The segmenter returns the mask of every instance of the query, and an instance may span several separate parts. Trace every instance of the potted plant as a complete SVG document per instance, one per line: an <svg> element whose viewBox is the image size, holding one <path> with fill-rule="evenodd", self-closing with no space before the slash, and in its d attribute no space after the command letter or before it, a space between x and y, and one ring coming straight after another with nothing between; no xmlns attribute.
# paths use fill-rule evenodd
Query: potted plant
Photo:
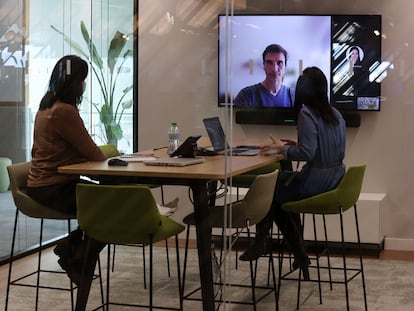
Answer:
<svg viewBox="0 0 414 311"><path fill-rule="evenodd" d="M102 139L104 143L109 144L118 145L118 141L123 137L123 131L120 125L120 122L125 111L131 108L133 103L132 98L132 94L133 84L122 89L118 96L115 95L118 90L117 80L125 61L134 54L131 49L126 50L125 47L128 40L127 36L118 31L114 34L107 51L107 62L105 67L103 60L91 38L84 22L81 20L80 27L82 35L87 47L87 52L76 42L52 25L51 28L63 36L64 40L78 53L85 58L90 64L93 74L99 85L102 97L102 102L95 102L91 101L93 106L99 114L100 121L104 128Z"/></svg>

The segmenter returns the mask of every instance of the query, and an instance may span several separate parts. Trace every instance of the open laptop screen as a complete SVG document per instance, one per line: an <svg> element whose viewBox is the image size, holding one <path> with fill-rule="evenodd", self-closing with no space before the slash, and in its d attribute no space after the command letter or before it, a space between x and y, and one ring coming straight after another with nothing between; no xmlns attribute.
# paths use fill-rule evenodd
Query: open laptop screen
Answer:
<svg viewBox="0 0 414 311"><path fill-rule="evenodd" d="M203 119L203 122L206 129L208 135L213 146L214 151L218 152L224 150L229 147L228 146L226 142L224 131L221 125L220 121L218 117L210 117L212 118L207 118Z"/></svg>

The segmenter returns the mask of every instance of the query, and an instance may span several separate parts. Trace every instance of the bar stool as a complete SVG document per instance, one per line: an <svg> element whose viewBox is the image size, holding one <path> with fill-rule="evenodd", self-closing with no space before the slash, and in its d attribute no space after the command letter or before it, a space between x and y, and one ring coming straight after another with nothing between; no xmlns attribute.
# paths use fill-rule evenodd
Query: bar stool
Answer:
<svg viewBox="0 0 414 311"><path fill-rule="evenodd" d="M145 244L149 245L150 265L149 305L129 303L125 301L119 302L110 301L109 289L110 277L109 269L110 261L110 249L108 245L107 289L106 300L102 306L97 307L97 309L103 306L116 305L135 307L147 307L151 310L155 308L174 310L182 310L182 299L178 239L178 234L184 230L184 226L167 217L160 214L155 200L149 187L142 185L105 185L77 184L77 215L80 229L84 231L89 238L108 244ZM178 289L178 306L163 306L159 304L155 305L153 301L153 243L165 240L171 237L175 237L176 247ZM87 296L84 295L83 280L82 276L77 298L77 306L86 305ZM88 238L87 254L90 247ZM87 256L86 254L84 264L84 271Z"/></svg>
<svg viewBox="0 0 414 311"><path fill-rule="evenodd" d="M103 145L98 146L104 154L109 158L113 157L117 157L121 155L120 151L119 151L115 145L111 144L107 144ZM143 271L146 272L146 263L145 259L146 257L145 248L146 244L136 244L132 245L127 245L134 247L142 247L143 267ZM167 262L167 271L169 278L171 275L171 270L170 266L168 241L165 239L165 246ZM161 196L161 202L163 206L165 204L164 193L163 185L150 184L148 185L151 189L156 188L160 188ZM116 245L113 245L112 267L112 271L114 271L115 265ZM143 282L144 284L144 288L147 288L147 282L146 275L144 272L144 278Z"/></svg>
<svg viewBox="0 0 414 311"><path fill-rule="evenodd" d="M27 178L30 166L30 162L26 162L11 165L7 167L10 180L11 190L16 209L9 264L7 288L5 303L5 311L8 307L10 288L12 285L19 286L32 287L36 288L36 297L34 310L38 310L39 296L39 289L45 289L69 291L71 299L71 309L74 310L74 297L73 293L74 287L70 279L67 287L53 287L40 284L40 277L41 273L62 273L66 279L66 273L63 271L54 271L41 268L41 263L43 243L43 225L45 219L61 220L67 222L68 235L71 230L71 220L76 219L76 215L61 212L47 207L38 203L29 197L25 192L27 184ZM40 232L39 245L37 251L38 255L37 270L12 280L11 276L12 272L12 266L14 258L14 252L18 223L18 217L21 212L28 217L40 219ZM23 281L33 275L36 275L36 284L34 285Z"/></svg>
<svg viewBox="0 0 414 311"><path fill-rule="evenodd" d="M318 214L323 217L324 225L324 229L325 245L328 246L327 233L325 222L325 215L338 215L340 223L342 256L342 265L333 268L328 259L328 267L319 266L319 256L317 256L317 268L319 289L321 294L321 283L328 283L331 285L336 283L343 284L345 288L346 304L346 310L349 310L349 293L348 286L349 282L359 275L361 276L365 311L368 309L367 303L365 279L362 254L361 249L360 235L357 210L357 202L361 191L363 179L366 167L366 162L355 166L350 166L336 188L330 191L301 200L297 201L287 202L281 206L282 209L289 212L310 215L313 217L313 221L315 244L317 244L317 234L315 218ZM359 262L359 267L348 267L347 262L345 247L343 213L353 207L354 209L354 214L357 243L359 252L358 256ZM330 273L335 270L343 271L343 280L333 280ZM321 280L320 275L320 270L327 268L329 275L329 280ZM297 304L297 309L299 309L300 299L301 278L299 276L298 281ZM322 303L322 295L319 302ZM283 277L278 278L283 280Z"/></svg>
<svg viewBox="0 0 414 311"><path fill-rule="evenodd" d="M255 225L263 219L271 208L271 203L273 199L276 182L279 170L276 170L270 173L257 175L243 200L224 206L217 206L209 208L208 222L211 228L226 228L237 229L239 234L243 232L242 229L247 231L248 238L250 239L250 232L249 227ZM275 275L272 253L270 253L270 263L273 279L273 287L259 287L268 291L257 299L255 290L259 286L256 286L256 272L257 266L253 270L253 262L249 261L251 285L241 284L230 284L236 287L250 287L252 292L252 297L251 302L239 301L230 301L233 303L252 304L253 310L257 310L256 303L273 291L275 295L276 310L278 310L278 292ZM185 279L187 264L189 232L190 226L195 224L195 216L193 212L182 219L187 226L187 230L184 262L183 275L183 299L196 300L198 299L190 297L199 289L192 290L188 294L184 294L185 286ZM214 283L220 287L227 285L219 279ZM219 268L223 262L217 262ZM213 267L216 260L213 256ZM217 301L222 302L219 296ZM228 219L225 218L225 212L228 217Z"/></svg>

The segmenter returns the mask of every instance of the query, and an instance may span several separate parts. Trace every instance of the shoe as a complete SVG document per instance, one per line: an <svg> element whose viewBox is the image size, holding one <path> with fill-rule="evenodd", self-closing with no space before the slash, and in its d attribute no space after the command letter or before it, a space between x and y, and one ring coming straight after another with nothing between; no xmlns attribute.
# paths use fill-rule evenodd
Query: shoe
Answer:
<svg viewBox="0 0 414 311"><path fill-rule="evenodd" d="M75 255L73 254L77 255L76 254L81 256L81 254L77 254L80 251L79 246L82 242L82 240L83 232L79 229L75 229L77 230L72 231L69 236L59 241L54 249L54 252L57 256L62 257L71 257Z"/></svg>
<svg viewBox="0 0 414 311"><path fill-rule="evenodd" d="M164 205L161 205L157 204L157 206L161 215L167 216L171 216L177 209L177 207L179 199L177 196L173 201L169 202Z"/></svg>
<svg viewBox="0 0 414 311"><path fill-rule="evenodd" d="M164 206L168 208L177 208L178 203L179 199L177 196L175 199L165 204Z"/></svg>
<svg viewBox="0 0 414 311"><path fill-rule="evenodd" d="M308 257L301 259L295 258L294 263L293 261L292 266L293 270L296 270L300 268L303 276L304 280L309 281L310 279L309 271L308 267L311 263L310 259Z"/></svg>
<svg viewBox="0 0 414 311"><path fill-rule="evenodd" d="M70 245L69 240L70 239L66 238L57 243L57 244L53 251L54 251L55 254L60 257L69 257L70 255Z"/></svg>
<svg viewBox="0 0 414 311"><path fill-rule="evenodd" d="M267 254L270 253L271 249L270 245L267 241L266 238L265 240L259 241L255 241L253 245L242 254L240 255L239 259L242 261L251 261L256 260L262 256Z"/></svg>
<svg viewBox="0 0 414 311"><path fill-rule="evenodd" d="M83 247L80 242L79 237L72 237L61 240L56 246L53 251L58 257L59 255L58 263L63 270L65 271L72 282L79 286L81 278L82 265L83 257Z"/></svg>

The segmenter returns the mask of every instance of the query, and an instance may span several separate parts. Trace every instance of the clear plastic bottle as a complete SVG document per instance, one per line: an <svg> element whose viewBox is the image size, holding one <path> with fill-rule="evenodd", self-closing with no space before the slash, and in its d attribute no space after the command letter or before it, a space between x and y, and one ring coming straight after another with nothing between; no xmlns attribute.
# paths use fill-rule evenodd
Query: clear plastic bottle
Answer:
<svg viewBox="0 0 414 311"><path fill-rule="evenodd" d="M168 130L168 154L170 155L178 148L180 141L180 136L179 129L176 122L172 122Z"/></svg>

